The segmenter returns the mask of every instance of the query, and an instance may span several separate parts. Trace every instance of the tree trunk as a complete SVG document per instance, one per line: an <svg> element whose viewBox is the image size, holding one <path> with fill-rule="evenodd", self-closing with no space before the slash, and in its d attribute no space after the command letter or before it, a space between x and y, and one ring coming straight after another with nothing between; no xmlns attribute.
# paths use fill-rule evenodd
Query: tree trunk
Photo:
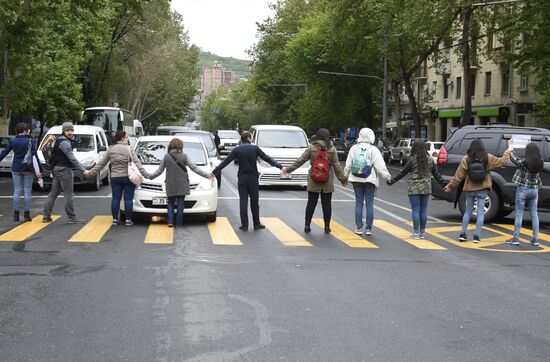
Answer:
<svg viewBox="0 0 550 362"><path fill-rule="evenodd" d="M403 127L401 121L400 115L401 111L401 104L399 88L400 88L400 82L397 80L392 80L391 85L392 83L392 92L393 92L395 108L397 132L396 133L395 138L398 139L402 138L403 131L402 128Z"/></svg>
<svg viewBox="0 0 550 362"><path fill-rule="evenodd" d="M418 112L416 99L409 77L404 79L405 90L411 107L411 111L415 128L415 138L420 138L421 133L421 129L420 118Z"/></svg>
<svg viewBox="0 0 550 362"><path fill-rule="evenodd" d="M462 45L463 46L462 55L463 74L464 92L464 110L463 117L460 124L461 127L465 126L469 124L472 116L472 103L471 99L473 91L471 80L471 76L470 41L469 39L470 35L470 21L475 7L468 7L463 13Z"/></svg>

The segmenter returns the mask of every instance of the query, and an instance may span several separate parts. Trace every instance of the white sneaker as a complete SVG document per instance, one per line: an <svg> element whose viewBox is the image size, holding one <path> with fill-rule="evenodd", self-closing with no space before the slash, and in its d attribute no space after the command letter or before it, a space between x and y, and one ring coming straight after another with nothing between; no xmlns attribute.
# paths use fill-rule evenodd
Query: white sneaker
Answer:
<svg viewBox="0 0 550 362"><path fill-rule="evenodd" d="M358 228L353 232L358 235L362 235L363 233L362 229Z"/></svg>
<svg viewBox="0 0 550 362"><path fill-rule="evenodd" d="M371 229L366 229L365 231L365 235L370 235L368 236L372 235L372 233Z"/></svg>
<svg viewBox="0 0 550 362"><path fill-rule="evenodd" d="M419 233L416 233L416 232L412 234L410 238L416 240L420 239L420 237Z"/></svg>
<svg viewBox="0 0 550 362"><path fill-rule="evenodd" d="M422 239L426 239L426 234L425 232L421 232L420 234L419 232L419 238Z"/></svg>

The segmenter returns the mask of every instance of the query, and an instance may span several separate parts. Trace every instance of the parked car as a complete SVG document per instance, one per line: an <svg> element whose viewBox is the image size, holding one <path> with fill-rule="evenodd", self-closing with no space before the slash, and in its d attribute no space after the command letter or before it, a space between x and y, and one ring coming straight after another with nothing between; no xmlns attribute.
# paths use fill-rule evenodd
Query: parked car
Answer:
<svg viewBox="0 0 550 362"><path fill-rule="evenodd" d="M137 143L138 137L129 136L128 138L128 142L130 146L130 147L134 148L135 144Z"/></svg>
<svg viewBox="0 0 550 362"><path fill-rule="evenodd" d="M136 154L144 168L151 173L156 170L166 154L169 142L175 137L180 138L184 144L183 150L195 164L209 174L213 169L206 146L200 138L194 137L170 136L144 136L139 139L135 148ZM217 202L218 190L216 182L202 177L188 169L190 189L190 195L185 196L184 207L184 214L203 214L208 222L215 222L217 213ZM141 186L135 190L133 206L133 213L136 219L144 218L167 213L167 199L165 185L166 171L153 180L146 180ZM124 218L124 205L122 205L121 217Z"/></svg>
<svg viewBox="0 0 550 362"><path fill-rule="evenodd" d="M339 160L344 160L346 159L348 154L351 147L351 145L344 139L335 137L330 139L334 147L336 148Z"/></svg>
<svg viewBox="0 0 550 362"><path fill-rule="evenodd" d="M401 166L404 166L410 154L411 149L414 138L406 138L404 139L400 139L395 146L390 148L389 157L389 161L390 165L394 161L398 161Z"/></svg>
<svg viewBox="0 0 550 362"><path fill-rule="evenodd" d="M391 147L389 142L384 140L380 137L374 141L376 146L379 150L382 155L385 162L389 164L390 156L390 151Z"/></svg>
<svg viewBox="0 0 550 362"><path fill-rule="evenodd" d="M198 138L202 140L207 149L209 161L212 167L214 168L221 163L218 150L216 147L213 134L207 131L193 130L185 130L181 131L179 130L172 133L174 135L182 137L194 137ZM218 188L221 187L221 174L216 175L218 183Z"/></svg>
<svg viewBox="0 0 550 362"><path fill-rule="evenodd" d="M220 144L218 148L220 155L226 156L239 144L240 140L240 135L237 131L233 130L219 130L218 135L220 139Z"/></svg>
<svg viewBox="0 0 550 362"><path fill-rule="evenodd" d="M0 162L0 173L11 173L11 167L13 156L13 152L11 152L1 161ZM4 147L9 143L9 139L13 137L11 136L0 136L0 153Z"/></svg>
<svg viewBox="0 0 550 362"><path fill-rule="evenodd" d="M101 159L107 150L108 143L106 135L103 129L97 126L79 125L74 126L73 152L77 160L87 169L93 168L97 162ZM91 184L95 190L99 190L102 182L105 186L109 184L109 167L105 167L98 175L93 177L84 177L83 173L73 168L75 185L86 184ZM57 137L61 135L61 126L56 126L50 128L40 144L39 149L43 151L46 145L51 142ZM38 152L39 158L44 168L43 179L45 185L51 185L52 181L51 173L52 169L45 161L44 152Z"/></svg>
<svg viewBox="0 0 550 362"><path fill-rule="evenodd" d="M427 140L426 145L428 149L428 153L433 157L435 163L436 162L437 162L439 151L443 145L444 143L445 142L428 141Z"/></svg>
<svg viewBox="0 0 550 362"><path fill-rule="evenodd" d="M302 128L296 126L280 125L254 125L250 128L253 138L253 142L257 145L268 155L284 166L288 166L298 159L308 146L308 139L306 134ZM307 186L307 178L310 165L308 161L304 165L290 174L282 174L280 170L274 167L259 158L257 167L260 174L259 181L259 185L295 185L305 187Z"/></svg>
<svg viewBox="0 0 550 362"><path fill-rule="evenodd" d="M449 180L453 177L463 157L466 153L473 139L477 138L481 139L488 153L500 157L508 147L508 140L514 135L527 135L531 137L531 141L536 143L540 148L545 164L545 170L550 170L550 130L541 128L527 127L518 127L499 125L487 125L483 126L466 126L454 131L444 144L439 151L437 163L444 179ZM493 183L493 189L489 192L485 205L485 220L489 222L499 217L511 213L515 208L515 194L516 186L511 181L517 167L510 161L506 166L491 172ZM458 197L458 204L461 214L465 212L465 196L456 189L449 193L444 192L437 182L432 182L432 197L452 202ZM550 173L541 173L543 186L539 192L539 198L538 205L539 211L550 212ZM516 148L515 153L520 157L524 155L525 149Z"/></svg>

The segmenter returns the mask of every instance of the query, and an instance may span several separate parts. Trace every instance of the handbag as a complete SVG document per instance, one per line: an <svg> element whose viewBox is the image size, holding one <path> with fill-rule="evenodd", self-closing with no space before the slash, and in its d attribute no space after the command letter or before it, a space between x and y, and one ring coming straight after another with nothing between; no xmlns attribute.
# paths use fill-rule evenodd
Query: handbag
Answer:
<svg viewBox="0 0 550 362"><path fill-rule="evenodd" d="M22 162L22 165L28 170L34 170L33 164L32 145L32 139L29 139L28 147L26 153Z"/></svg>
<svg viewBox="0 0 550 362"><path fill-rule="evenodd" d="M134 161L133 162L132 154L130 146L128 147L129 151L128 170L128 175L130 182L137 186L141 185L144 181L144 178Z"/></svg>

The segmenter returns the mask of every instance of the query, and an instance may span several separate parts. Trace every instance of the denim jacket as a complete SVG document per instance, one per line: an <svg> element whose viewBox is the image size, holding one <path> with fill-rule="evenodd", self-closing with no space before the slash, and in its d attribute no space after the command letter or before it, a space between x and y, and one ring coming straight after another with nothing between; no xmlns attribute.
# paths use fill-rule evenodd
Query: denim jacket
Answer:
<svg viewBox="0 0 550 362"><path fill-rule="evenodd" d="M38 164L41 173L43 170L42 165L38 157L37 152L37 146L35 140L26 134L20 134L15 137L10 139L8 144L4 148L0 154L0 161L8 155L10 151L14 152L12 163L12 172L23 172L30 171L22 163L26 155L30 139L31 143L31 152L38 162Z"/></svg>

